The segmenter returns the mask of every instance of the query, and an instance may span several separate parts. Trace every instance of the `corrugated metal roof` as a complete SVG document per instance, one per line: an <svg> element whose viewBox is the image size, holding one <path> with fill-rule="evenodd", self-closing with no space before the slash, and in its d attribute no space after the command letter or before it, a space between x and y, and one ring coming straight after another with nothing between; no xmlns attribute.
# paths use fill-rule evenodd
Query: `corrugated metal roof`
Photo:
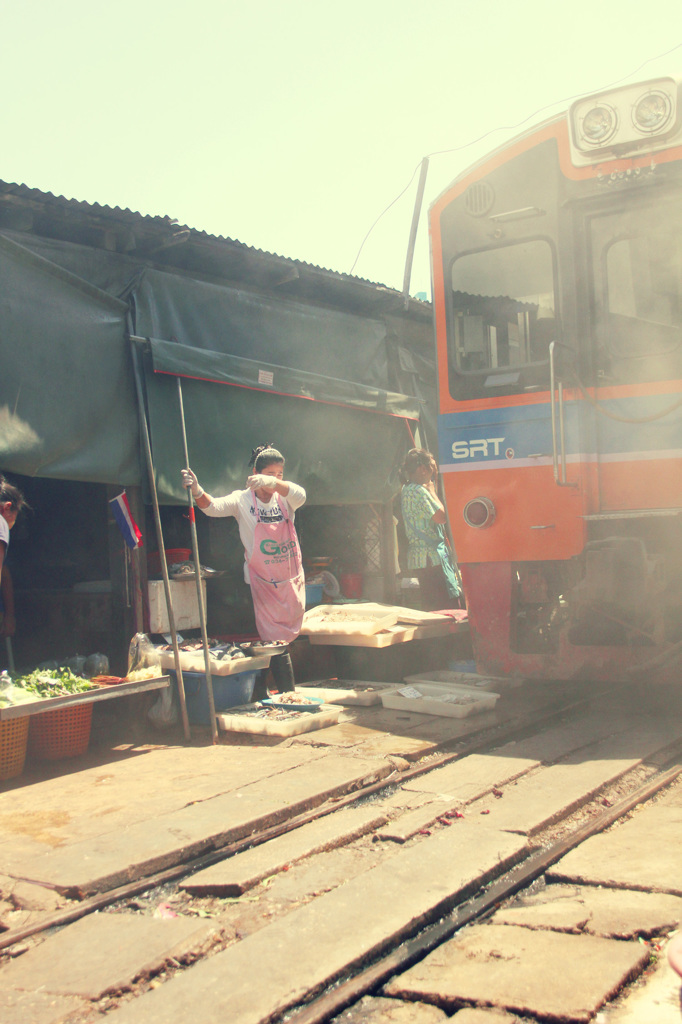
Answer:
<svg viewBox="0 0 682 1024"><path fill-rule="evenodd" d="M204 243L242 252L262 261L277 261L314 275L318 275L354 286L362 286L396 299L402 299L402 293L384 284L316 265L300 260L259 249L227 236L216 235L181 224L169 216L148 215L128 209L77 200L32 188L24 184L0 181L0 207L4 198L18 200L22 205L35 206L59 215L64 213L77 214L121 227L142 228L146 234L163 234L168 238L166 245L172 245L175 238L190 238L195 243ZM430 310L430 303L410 297L411 308L422 306Z"/></svg>

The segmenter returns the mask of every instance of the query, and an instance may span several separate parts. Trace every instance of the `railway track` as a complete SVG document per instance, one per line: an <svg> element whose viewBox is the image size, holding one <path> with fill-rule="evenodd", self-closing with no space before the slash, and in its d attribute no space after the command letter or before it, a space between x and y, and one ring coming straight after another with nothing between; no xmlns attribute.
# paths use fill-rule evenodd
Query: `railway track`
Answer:
<svg viewBox="0 0 682 1024"><path fill-rule="evenodd" d="M599 835L661 794L676 790L681 732L665 708L643 719L617 710L621 698L607 690L586 705L580 698L563 707L525 716L450 752L417 765L191 861L84 900L21 931L0 935L0 948L10 955L24 944L28 954L40 947L43 932L68 934L67 925L94 913L148 915L163 907L168 914L201 919L216 925L213 940L200 953L167 960L159 969L141 972L128 991L109 991L67 1020L82 1023L109 1018L113 1024L194 1020L201 1006L234 1022L289 1021L305 1024L330 1020L364 998L362 1020L372 1021L388 992L393 1002L431 1002L448 1010L482 1002L452 993L442 982L420 996L421 989L402 991L400 979L482 920L486 928L494 910L546 877L548 871L591 837ZM305 833L328 822L330 837L343 816L362 816L372 827L306 846ZM276 955L279 963L255 993L245 965ZM260 850L260 873L239 871L239 863ZM545 1007L536 1014L526 1005L523 1020L561 1019ZM644 969L638 937L647 929L633 927L641 965L623 972L625 980ZM283 862L277 847L300 839L299 851ZM334 919L318 939L310 931L326 919L325 906ZM206 886L195 882L211 871L219 873ZM397 906L386 912L386 894L392 894ZM611 715L612 725L604 729L604 716ZM589 1020L569 1013L563 1019ZM675 924L666 919L661 932Z"/></svg>
<svg viewBox="0 0 682 1024"><path fill-rule="evenodd" d="M29 926L0 933L0 952L46 930L65 925L82 917L148 891L178 882L185 877L244 851L280 837L318 819L408 783L412 780L462 758L529 734L582 707L587 699L582 691L574 691L570 697L533 711L514 716L475 735L473 739L459 742L454 751L446 750L419 763L395 771L389 778L364 785L341 797L337 797L304 813L293 815L270 827L255 830L239 840L216 846L203 854L183 860L165 870L144 874L129 884L108 889L91 896L75 888L64 893L74 900L74 906L34 922ZM609 688L603 686L599 692L602 697L609 692Z"/></svg>
<svg viewBox="0 0 682 1024"><path fill-rule="evenodd" d="M309 1006L302 1006L286 1014L287 1024L323 1024L366 995L377 991L388 982L421 960L466 926L487 919L492 911L508 900L532 886L551 866L588 839L609 827L676 781L682 772L682 767L677 765L658 771L648 780L615 805L598 813L585 824L570 831L568 836L538 849L521 864L506 872L486 887L484 892L464 902L442 918L402 944L397 948L317 998Z"/></svg>

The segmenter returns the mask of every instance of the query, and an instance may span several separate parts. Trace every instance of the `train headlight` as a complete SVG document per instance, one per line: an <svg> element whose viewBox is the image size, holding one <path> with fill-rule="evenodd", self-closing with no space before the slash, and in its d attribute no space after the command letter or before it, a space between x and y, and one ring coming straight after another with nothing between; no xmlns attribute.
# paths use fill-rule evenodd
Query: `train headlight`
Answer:
<svg viewBox="0 0 682 1024"><path fill-rule="evenodd" d="M601 145L609 141L615 133L618 126L618 117L615 110L607 104L603 103L593 107L586 112L582 120L581 128L583 137L590 145Z"/></svg>
<svg viewBox="0 0 682 1024"><path fill-rule="evenodd" d="M614 159L654 152L667 146L679 145L682 138L682 80L666 77L625 86L578 100L570 107L569 118L572 162L577 166L594 165L601 158Z"/></svg>
<svg viewBox="0 0 682 1024"><path fill-rule="evenodd" d="M492 501L485 497L478 497L467 502L463 510L463 515L466 523L470 526L479 529L489 527L493 522L496 515L496 511Z"/></svg>
<svg viewBox="0 0 682 1024"><path fill-rule="evenodd" d="M643 95L635 104L632 113L633 123L638 130L645 133L656 133L666 126L670 118L672 110L672 104L669 95L662 91L654 90Z"/></svg>

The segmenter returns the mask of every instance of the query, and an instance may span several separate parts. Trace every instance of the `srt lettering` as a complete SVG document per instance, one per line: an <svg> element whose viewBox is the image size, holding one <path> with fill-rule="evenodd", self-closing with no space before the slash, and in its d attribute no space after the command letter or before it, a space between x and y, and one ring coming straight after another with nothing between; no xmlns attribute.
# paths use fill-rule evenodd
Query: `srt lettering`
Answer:
<svg viewBox="0 0 682 1024"><path fill-rule="evenodd" d="M466 441L457 441L452 444L452 459L475 458L479 455L485 457L489 455L500 456L500 445L505 441L504 437L495 438L481 439Z"/></svg>

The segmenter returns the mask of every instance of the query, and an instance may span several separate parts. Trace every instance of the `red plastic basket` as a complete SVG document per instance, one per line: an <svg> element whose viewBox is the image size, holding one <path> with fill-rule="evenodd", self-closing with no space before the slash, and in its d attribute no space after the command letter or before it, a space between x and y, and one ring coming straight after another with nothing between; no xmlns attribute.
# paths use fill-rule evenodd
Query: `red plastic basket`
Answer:
<svg viewBox="0 0 682 1024"><path fill-rule="evenodd" d="M192 549L165 549L166 561L168 565L181 562L192 560ZM148 569L150 573L157 574L161 573L159 551L148 553Z"/></svg>
<svg viewBox="0 0 682 1024"><path fill-rule="evenodd" d="M87 750L90 737L93 703L85 703L68 707L61 708L31 716L28 740L28 753L38 759L53 760L81 755Z"/></svg>
<svg viewBox="0 0 682 1024"><path fill-rule="evenodd" d="M23 770L26 755L29 726L29 717L20 717L0 722L0 780L6 780L20 775Z"/></svg>

